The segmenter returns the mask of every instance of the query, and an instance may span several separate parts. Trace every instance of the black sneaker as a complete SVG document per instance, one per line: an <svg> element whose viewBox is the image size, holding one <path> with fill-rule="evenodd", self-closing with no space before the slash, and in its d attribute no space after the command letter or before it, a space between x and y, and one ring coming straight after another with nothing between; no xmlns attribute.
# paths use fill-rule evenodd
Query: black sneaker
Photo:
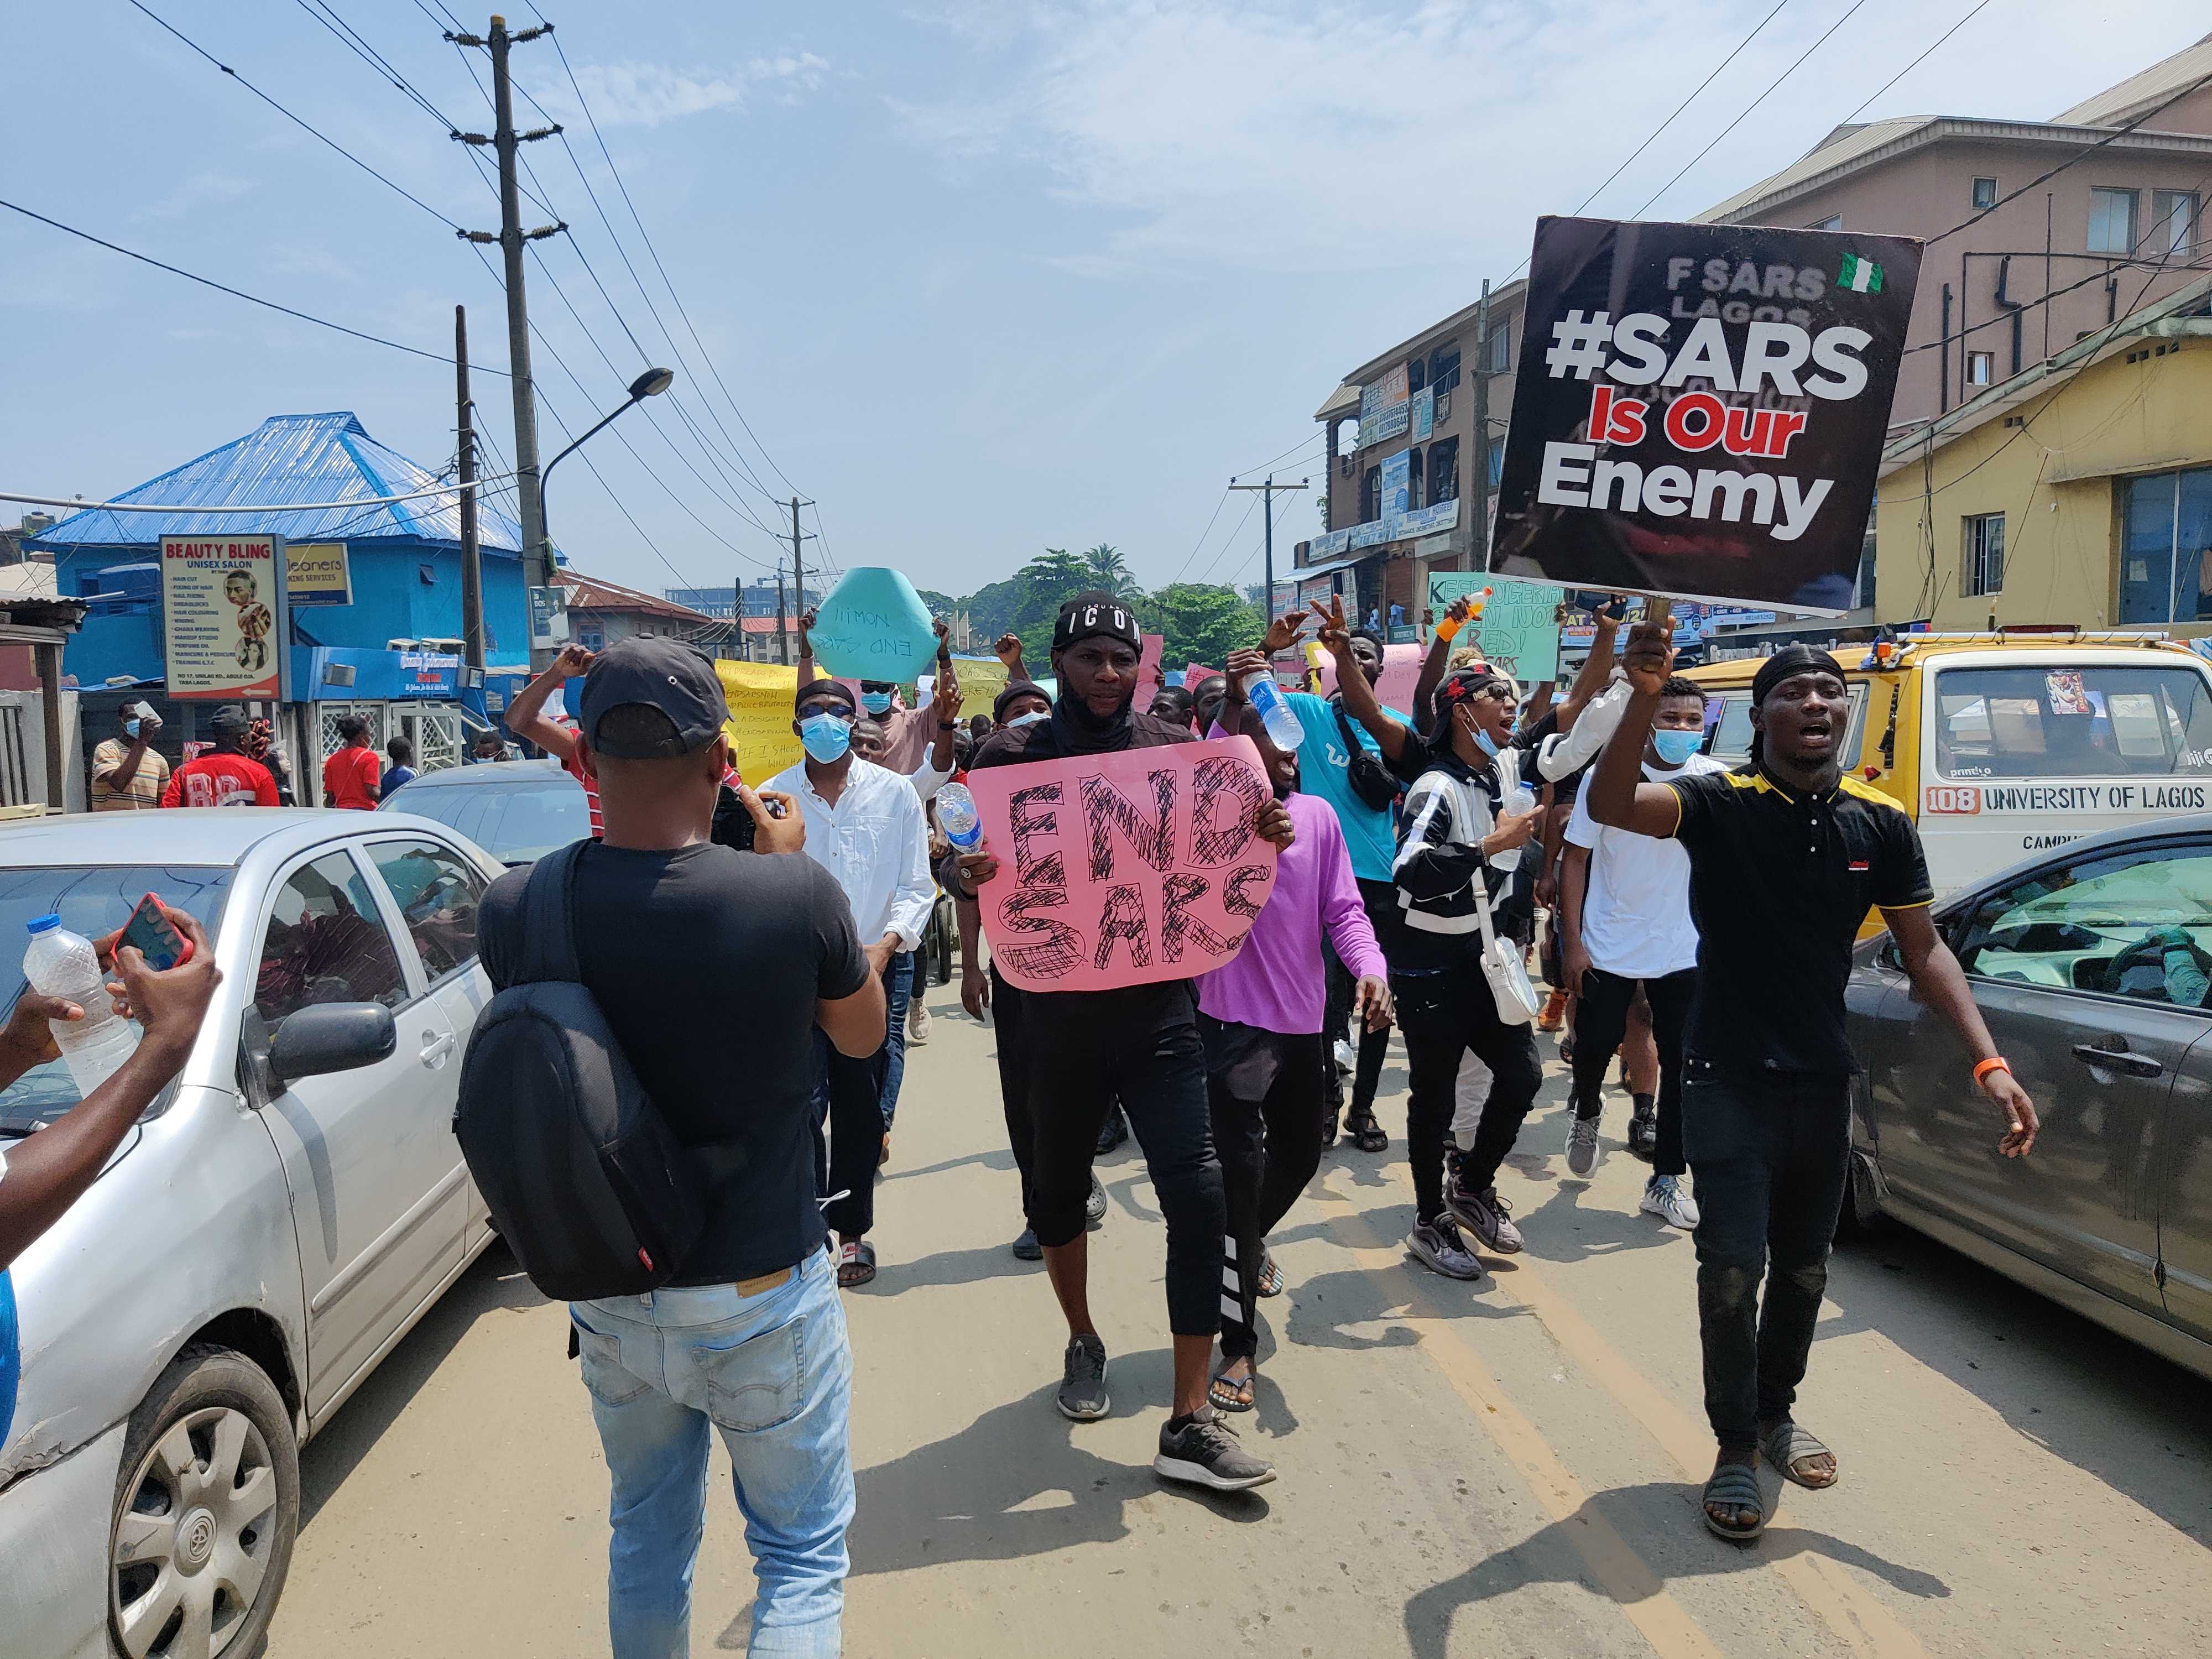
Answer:
<svg viewBox="0 0 2212 1659"><path fill-rule="evenodd" d="M1119 1147L1128 1138L1129 1129L1125 1115L1118 1103L1112 1107L1101 1127L1095 1147L1095 1155L1103 1156Z"/></svg>
<svg viewBox="0 0 2212 1659"><path fill-rule="evenodd" d="M1629 1125L1627 1137L1627 1149L1632 1156L1647 1162L1651 1161L1655 1156L1656 1135L1656 1107L1636 1109Z"/></svg>
<svg viewBox="0 0 2212 1659"><path fill-rule="evenodd" d="M1018 1259L1029 1261L1042 1261L1043 1252L1033 1229L1026 1227L1011 1247L1012 1254Z"/></svg>
<svg viewBox="0 0 2212 1659"><path fill-rule="evenodd" d="M1194 1416L1178 1431L1164 1423L1153 1468L1165 1479L1226 1492L1243 1491L1270 1482L1276 1477L1273 1465L1243 1449L1235 1433L1210 1410Z"/></svg>
<svg viewBox="0 0 2212 1659"><path fill-rule="evenodd" d="M1064 1379L1056 1394L1056 1407L1065 1417L1076 1421L1095 1420L1106 1415L1111 1405L1106 1385L1107 1356L1102 1340L1094 1334L1085 1333L1072 1336L1064 1356Z"/></svg>
<svg viewBox="0 0 2212 1659"><path fill-rule="evenodd" d="M1085 1202L1086 1223L1093 1227L1102 1224L1108 1210L1108 1196L1100 1179L1094 1171L1091 1176L1091 1188Z"/></svg>

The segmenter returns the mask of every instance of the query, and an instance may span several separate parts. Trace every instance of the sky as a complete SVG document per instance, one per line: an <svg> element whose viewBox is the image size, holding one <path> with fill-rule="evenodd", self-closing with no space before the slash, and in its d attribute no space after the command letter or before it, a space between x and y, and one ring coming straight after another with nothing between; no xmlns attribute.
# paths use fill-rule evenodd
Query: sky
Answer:
<svg viewBox="0 0 2212 1659"><path fill-rule="evenodd" d="M1516 270L1540 214L1571 212L1771 12L1748 44L1586 210L1619 217L1686 217L1797 158L1840 120L1920 113L2045 118L2196 40L2203 20L2168 0L1987 0L1948 42L1908 69L1976 0L1006 0L942 5L547 2L557 37L514 49L519 124L567 129L526 149L525 225L567 221L528 269L546 459L651 363L677 371L672 393L625 415L552 476L547 511L555 539L579 570L652 591L764 576L788 550L789 495L800 493L808 566L894 565L923 587L964 594L1048 548L1115 544L1141 582L1259 580L1261 520L1231 475L1322 478L1316 409L1346 372ZM495 196L446 125L489 131L489 62L447 43L433 0L80 0L0 13L0 58L13 66L0 197L141 252L353 328L443 356L464 303L477 364L506 366L501 287L449 225L496 229ZM350 409L380 441L435 469L454 453L452 368L274 314L0 210L0 490L94 498L128 488L284 413ZM501 456L514 453L507 382L477 374L478 420ZM406 193L387 187L167 33L149 11ZM1315 489L1279 504L1278 559L1316 527Z"/></svg>

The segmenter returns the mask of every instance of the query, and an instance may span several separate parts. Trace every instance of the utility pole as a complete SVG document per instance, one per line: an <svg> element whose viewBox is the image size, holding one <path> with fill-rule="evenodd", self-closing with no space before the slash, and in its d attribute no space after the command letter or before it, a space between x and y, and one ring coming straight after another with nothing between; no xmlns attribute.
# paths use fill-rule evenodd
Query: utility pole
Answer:
<svg viewBox="0 0 2212 1659"><path fill-rule="evenodd" d="M480 685L485 659L477 506L472 484L476 476L465 307L456 305L456 343L458 433L457 442L458 483L462 486L459 508L461 549L461 604L465 666Z"/></svg>
<svg viewBox="0 0 2212 1659"><path fill-rule="evenodd" d="M789 665L788 637L784 581L784 570L782 562L779 560L776 566L778 663Z"/></svg>
<svg viewBox="0 0 2212 1659"><path fill-rule="evenodd" d="M1490 282L1484 280L1478 306L1476 330L1477 360L1474 379L1474 468L1477 488L1474 499L1475 509L1468 541L1471 570L1482 571L1488 569L1490 480L1489 476L1488 389L1490 351L1488 344Z"/></svg>
<svg viewBox="0 0 2212 1659"><path fill-rule="evenodd" d="M529 42L552 32L549 23L510 34L502 15L492 15L487 38L447 33L446 39L465 47L489 47L493 76L495 127L492 136L454 132L456 141L495 149L500 180L501 228L497 234L468 231L456 233L465 240L500 246L502 252L509 340L509 357L525 587L539 589L551 584L551 552L545 532L537 434L523 254L525 242L556 235L567 228L562 222L525 232L520 227L520 197L516 159L519 144L554 136L562 131L558 124L518 135L513 123L509 54L512 45ZM550 653L532 651L532 666L550 659Z"/></svg>
<svg viewBox="0 0 2212 1659"><path fill-rule="evenodd" d="M808 608L804 582L804 568L802 551L803 540L814 538L811 533L802 534L799 523L799 510L802 505L811 505L794 495L789 503L792 518L792 542L794 581L794 601L798 612L803 615Z"/></svg>
<svg viewBox="0 0 2212 1659"><path fill-rule="evenodd" d="M1261 485L1239 484L1232 478L1228 489L1239 491L1260 491L1263 495L1262 508L1265 532L1264 577L1265 580L1263 612L1271 626L1275 617L1273 584L1272 495L1277 488L1286 491L1302 490L1308 487L1309 480L1301 479L1297 484L1275 485L1271 472Z"/></svg>

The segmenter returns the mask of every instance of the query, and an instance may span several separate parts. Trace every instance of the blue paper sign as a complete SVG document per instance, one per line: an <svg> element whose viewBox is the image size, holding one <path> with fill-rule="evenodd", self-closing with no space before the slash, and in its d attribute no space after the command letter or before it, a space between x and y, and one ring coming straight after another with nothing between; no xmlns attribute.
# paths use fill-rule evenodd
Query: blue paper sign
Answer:
<svg viewBox="0 0 2212 1659"><path fill-rule="evenodd" d="M937 648L930 613L908 578L897 570L876 566L850 568L823 603L809 636L815 661L830 676L884 682L911 682L930 671Z"/></svg>

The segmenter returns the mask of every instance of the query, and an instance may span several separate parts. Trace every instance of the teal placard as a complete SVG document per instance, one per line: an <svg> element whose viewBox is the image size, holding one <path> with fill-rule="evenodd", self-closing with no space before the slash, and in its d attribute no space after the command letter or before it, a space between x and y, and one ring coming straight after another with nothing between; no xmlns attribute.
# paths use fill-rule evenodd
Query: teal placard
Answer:
<svg viewBox="0 0 2212 1659"><path fill-rule="evenodd" d="M831 677L907 684L928 672L937 648L930 614L907 576L890 568L860 567L849 569L822 604L808 635L815 660Z"/></svg>
<svg viewBox="0 0 2212 1659"><path fill-rule="evenodd" d="M1470 626L1486 659L1505 669L1525 684L1554 679L1558 674L1559 626L1556 613L1565 595L1562 586L1468 572L1437 572L1429 575L1429 605L1438 617L1455 599L1487 586L1492 590L1481 617Z"/></svg>

